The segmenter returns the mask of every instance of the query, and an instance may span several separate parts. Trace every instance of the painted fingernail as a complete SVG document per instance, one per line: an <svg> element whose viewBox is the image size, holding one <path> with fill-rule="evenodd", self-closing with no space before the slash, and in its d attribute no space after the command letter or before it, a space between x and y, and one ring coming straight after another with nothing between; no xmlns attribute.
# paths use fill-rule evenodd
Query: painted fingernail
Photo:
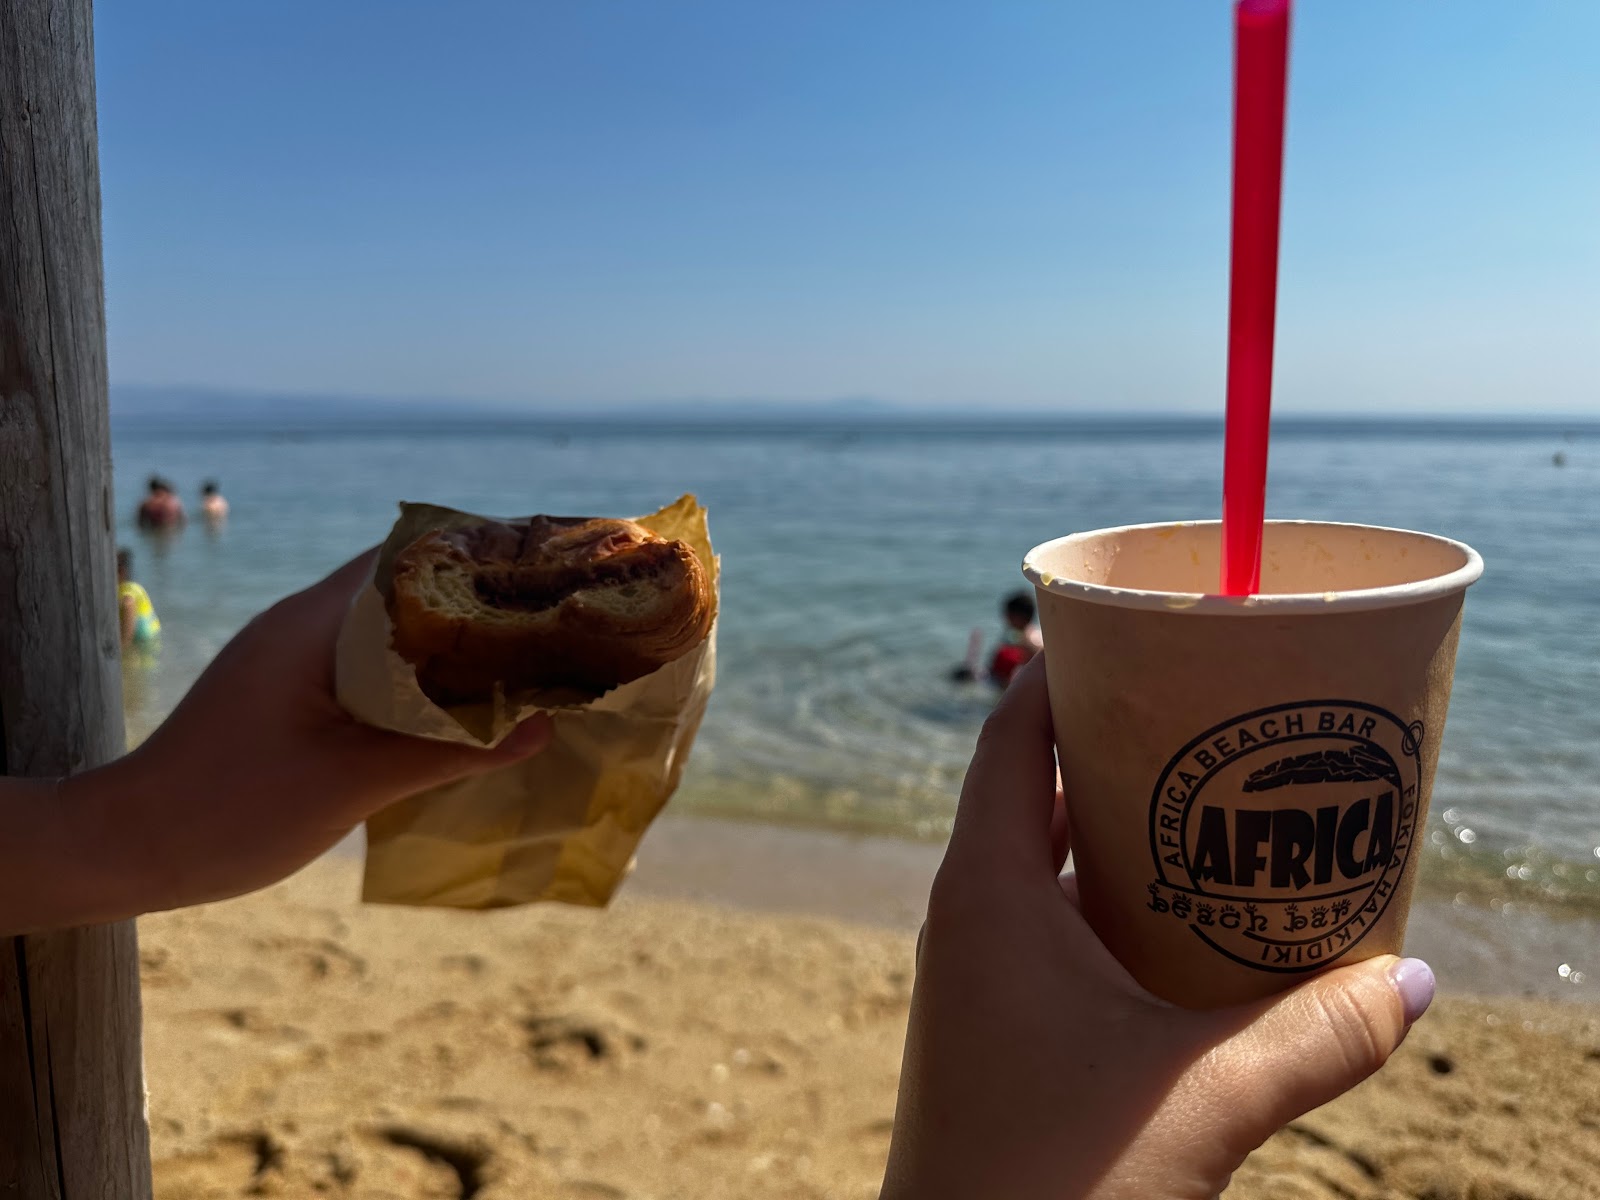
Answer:
<svg viewBox="0 0 1600 1200"><path fill-rule="evenodd" d="M1390 980L1401 999L1407 1026L1413 1023L1425 1013L1433 1000L1436 988L1435 976L1429 965L1421 959L1405 958L1394 964L1389 971Z"/></svg>

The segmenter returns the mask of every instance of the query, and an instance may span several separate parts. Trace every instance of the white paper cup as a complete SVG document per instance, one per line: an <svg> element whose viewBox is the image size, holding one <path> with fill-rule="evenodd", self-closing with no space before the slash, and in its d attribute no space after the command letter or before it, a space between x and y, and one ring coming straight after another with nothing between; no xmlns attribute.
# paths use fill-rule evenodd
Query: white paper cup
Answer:
<svg viewBox="0 0 1600 1200"><path fill-rule="evenodd" d="M1151 992L1188 1007L1213 1007L1274 993L1325 967L1401 950L1416 869L1415 841L1421 836L1448 704L1465 589L1482 573L1482 559L1464 544L1428 534L1336 523L1267 522L1260 594L1245 598L1219 596L1220 527L1217 521L1136 526L1083 533L1045 543L1029 553L1022 568L1038 593L1052 708L1085 916L1117 957Z"/></svg>

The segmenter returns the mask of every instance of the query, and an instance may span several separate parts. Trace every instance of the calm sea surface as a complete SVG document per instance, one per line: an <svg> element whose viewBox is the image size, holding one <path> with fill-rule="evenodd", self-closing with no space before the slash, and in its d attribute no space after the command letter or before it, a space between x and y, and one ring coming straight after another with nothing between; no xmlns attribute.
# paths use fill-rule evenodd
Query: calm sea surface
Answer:
<svg viewBox="0 0 1600 1200"><path fill-rule="evenodd" d="M140 737L162 718L229 635L272 599L311 582L387 532L398 499L425 500L491 514L647 512L689 490L706 502L723 568L720 681L678 804L768 819L875 828L935 839L947 832L961 775L991 698L985 689L946 681L976 627L993 643L1001 595L1022 585L1018 562L1032 545L1067 532L1123 523L1217 515L1220 491L1220 429L1203 422L1082 422L603 426L578 422L284 432L119 424L113 438L121 534L164 622L163 648L151 660L130 662L125 685L131 735ZM1433 805L1424 884L1494 901L1538 897L1596 906L1600 892L1600 426L1284 423L1275 438L1268 514L1414 527L1462 539L1483 552L1489 571L1469 595L1455 691ZM201 479L217 477L235 509L227 528L153 540L134 531L131 514L150 472L173 478L193 512Z"/></svg>

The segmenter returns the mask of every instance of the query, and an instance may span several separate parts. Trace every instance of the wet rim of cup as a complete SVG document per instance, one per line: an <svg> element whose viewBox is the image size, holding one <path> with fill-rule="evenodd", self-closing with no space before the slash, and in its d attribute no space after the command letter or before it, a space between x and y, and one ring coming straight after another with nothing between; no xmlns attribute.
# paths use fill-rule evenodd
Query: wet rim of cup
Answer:
<svg viewBox="0 0 1600 1200"><path fill-rule="evenodd" d="M1459 551L1464 564L1447 573L1407 583L1339 592L1289 593L1239 597L1216 594L1160 591L1122 588L1043 575L1033 562L1044 551L1082 539L1150 530L1221 526L1219 520L1154 522L1080 532L1039 544L1024 557L1021 571L1032 584L1052 593L1116 607L1181 612L1199 615L1281 615L1294 612L1362 611L1415 604L1465 590L1480 577L1485 566L1479 553L1464 543L1438 535L1396 528L1314 520L1269 520L1267 526L1352 529L1417 538Z"/></svg>

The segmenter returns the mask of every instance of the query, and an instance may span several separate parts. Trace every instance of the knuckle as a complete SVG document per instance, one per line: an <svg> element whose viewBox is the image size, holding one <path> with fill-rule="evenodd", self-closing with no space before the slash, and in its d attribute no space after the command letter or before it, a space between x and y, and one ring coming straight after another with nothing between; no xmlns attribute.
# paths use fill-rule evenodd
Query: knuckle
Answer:
<svg viewBox="0 0 1600 1200"><path fill-rule="evenodd" d="M1352 1075L1366 1075L1382 1066L1388 1057L1391 1049L1380 1035L1385 1016L1362 989L1340 986L1317 988L1313 994L1316 1008L1345 1066Z"/></svg>
<svg viewBox="0 0 1600 1200"><path fill-rule="evenodd" d="M925 933L928 925L943 925L963 907L965 891L956 872L951 869L947 862L938 869L930 889L927 908L927 916L923 928Z"/></svg>
<svg viewBox="0 0 1600 1200"><path fill-rule="evenodd" d="M973 920L982 906L982 889L974 886L970 874L947 860L938 870L930 890L924 931L935 931L961 925Z"/></svg>
<svg viewBox="0 0 1600 1200"><path fill-rule="evenodd" d="M975 743L975 760L994 752L998 745L1005 737L1007 730L1007 724L1003 701L984 720Z"/></svg>
<svg viewBox="0 0 1600 1200"><path fill-rule="evenodd" d="M276 601L253 615L240 630L233 640L248 647L274 641L275 630L286 623L294 623L296 616L292 602L293 596Z"/></svg>
<svg viewBox="0 0 1600 1200"><path fill-rule="evenodd" d="M1014 754L1011 744L1009 724L1003 711L998 708L986 718L980 730L964 784L963 793L975 780L979 782L996 767L1013 758Z"/></svg>
<svg viewBox="0 0 1600 1200"><path fill-rule="evenodd" d="M1015 893L994 886L986 871L970 857L952 853L939 869L930 888L924 926L926 940L983 938L1015 921L1026 908Z"/></svg>

